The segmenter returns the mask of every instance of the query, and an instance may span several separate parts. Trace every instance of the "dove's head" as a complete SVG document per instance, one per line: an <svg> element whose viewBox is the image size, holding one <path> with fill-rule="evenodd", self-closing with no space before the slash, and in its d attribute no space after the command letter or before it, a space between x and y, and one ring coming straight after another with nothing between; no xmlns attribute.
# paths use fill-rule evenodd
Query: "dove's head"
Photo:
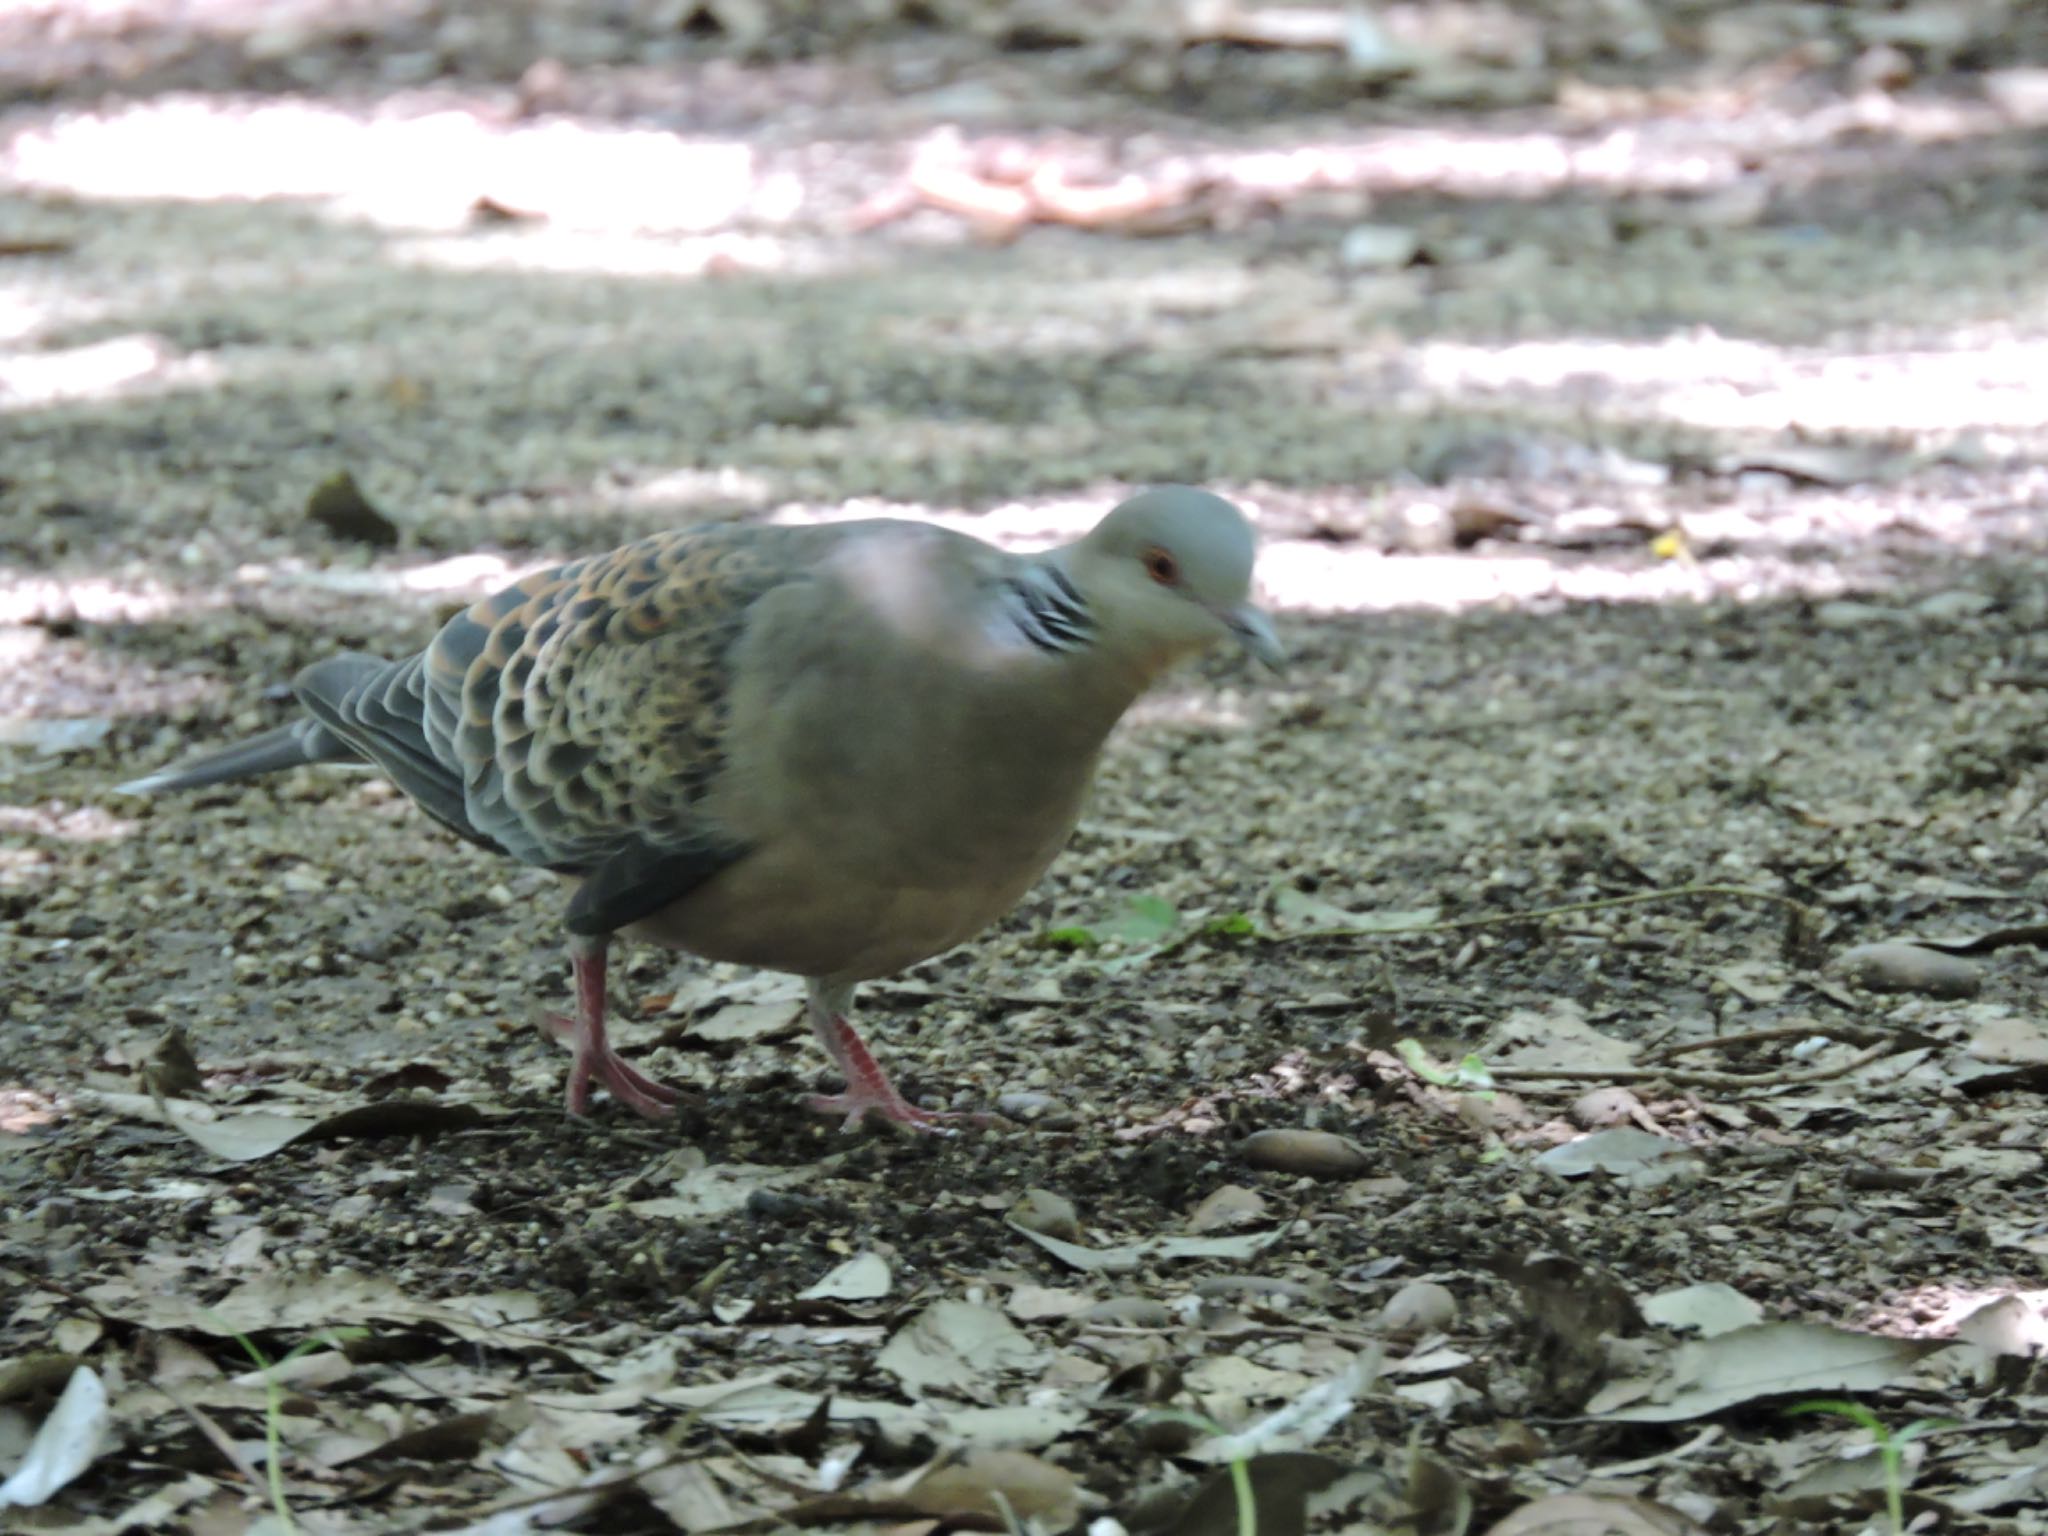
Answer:
<svg viewBox="0 0 2048 1536"><path fill-rule="evenodd" d="M1095 612L1107 637L1164 662L1226 638L1235 640L1269 667L1278 668L1284 655L1268 617L1249 601L1255 550L1253 530L1237 506L1211 493L1184 485L1151 488L1119 504L1088 535L1065 551L1067 574Z"/></svg>

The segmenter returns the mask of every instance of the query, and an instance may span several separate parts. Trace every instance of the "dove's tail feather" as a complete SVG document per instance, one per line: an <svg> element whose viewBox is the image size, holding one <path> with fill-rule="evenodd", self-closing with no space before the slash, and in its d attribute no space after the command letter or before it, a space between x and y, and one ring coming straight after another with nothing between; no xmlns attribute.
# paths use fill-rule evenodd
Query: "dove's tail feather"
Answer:
<svg viewBox="0 0 2048 1536"><path fill-rule="evenodd" d="M116 786L118 793L145 794L169 790L182 790L253 777L307 764L362 761L359 755L342 738L315 719L303 719L276 728L218 752L178 765L171 766Z"/></svg>
<svg viewBox="0 0 2048 1536"><path fill-rule="evenodd" d="M461 777L435 754L427 717L435 707L426 679L427 651L398 662L346 651L304 668L294 679L294 691L308 716L223 750L116 786L116 792L135 794L185 790L317 763L350 763L377 767L420 807L456 834L501 854L505 847L470 822Z"/></svg>

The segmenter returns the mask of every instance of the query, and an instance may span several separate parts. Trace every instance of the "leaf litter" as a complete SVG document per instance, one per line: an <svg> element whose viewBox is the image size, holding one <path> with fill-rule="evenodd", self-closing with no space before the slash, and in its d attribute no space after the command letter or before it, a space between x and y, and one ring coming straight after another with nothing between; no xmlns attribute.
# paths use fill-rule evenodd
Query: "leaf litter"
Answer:
<svg viewBox="0 0 2048 1536"><path fill-rule="evenodd" d="M374 295L348 227L288 228L274 200L206 211L258 249L293 250L313 299L339 263L351 305L224 294L217 224L95 205L95 240L36 237L13 254L122 293L124 240L210 270L156 354L224 335L252 366L230 409L185 386L34 417L0 509L9 542L68 589L11 588L0 779L35 792L5 810L0 890L9 991L1 1122L0 1470L55 1532L279 1530L271 1476L301 1531L885 1523L1237 1533L1246 1487L1259 1530L1873 1530L1898 1491L1923 1527L2042 1529L2039 933L2038 550L2025 536L2039 434L1781 427L1673 439L1639 412L1777 411L1842 344L1869 350L1807 405L1848 399L1903 324L1922 369L1954 349L1933 312L2013 323L2004 251L2039 248L1949 197L1931 222L1896 213L1928 187L1817 171L1834 131L1765 144L1825 72L1782 88L1744 70L1829 54L1862 81L1857 133L1912 153L1914 93L2021 156L2026 69L1945 78L1977 26L1966 6L1712 8L1683 36L1643 9L1550 5L1516 48L1407 31L1456 10L1219 7L1144 45L1102 8L1034 7L1032 48L953 88L960 115L1013 109L1011 68L1073 119L1019 146L979 139L863 171L909 195L848 225L904 262L914 297L880 279L813 314L800 378L745 284L589 286L667 350L586 346L593 313L480 270ZM939 1146L837 1139L790 1107L811 1074L792 988L623 956L624 1040L706 1097L672 1128L563 1124L522 1010L561 984L532 927L545 890L437 844L383 792L311 778L114 823L99 794L136 756L237 728L251 689L338 645L416 644L433 604L397 579L411 554L526 541L560 555L636 531L638 476L732 453L718 516L881 494L996 507L1202 466L1258 502L1281 570L1483 573L1485 605L1356 615L1350 590L1290 623L1297 672L1255 690L1219 662L1112 746L1101 801L1116 808L1008 925L871 1003L910 1077L1031 1108L1029 1125ZM1227 106L1374 85L1413 116L1511 103L1553 122L1574 193L1492 199L1414 160L1423 187L1350 184L1342 115L1307 187L1202 166L1087 164L1069 41L1094 70L1206 69L1207 136L1233 141ZM1604 198L1568 148L1588 123L1623 122L1651 180L1659 139L1749 185ZM972 223L1012 241L997 314L928 260L931 229ZM1609 399L1593 366L1532 394L1512 374L1584 330L1646 369ZM1972 143L1948 128L1930 185L2025 222ZM332 52L317 30L259 39L305 75L382 68L384 36ZM144 557L176 620L95 607L94 583ZM295 514L345 473L398 516L374 530ZM1699 83L1612 84L1603 73L1680 46L1703 50ZM1181 339L1229 404L1148 369L1161 333ZM691 32L774 37L768 1L708 8ZM1099 331L1106 283L1132 327L1100 360L1046 337ZM645 90L601 69L526 72L521 91ZM400 378L356 378L380 324L421 357ZM355 382L311 395L265 392L318 352ZM1682 350L1734 368L1702 396L1657 372ZM981 344L1030 315L1043 380ZM1817 1392L1857 1405L1877 1429L1787 1414ZM974 420L987 372L1027 419ZM476 191L519 239L548 221ZM1923 270L1941 271L1924 318L1897 312ZM2040 50L2014 11L1997 46ZM1522 418L1592 423L1589 445ZM508 423L547 475L506 459ZM5 377L51 360L23 338ZM147 1042L186 1026L191 1062ZM388 445L351 470L334 444Z"/></svg>

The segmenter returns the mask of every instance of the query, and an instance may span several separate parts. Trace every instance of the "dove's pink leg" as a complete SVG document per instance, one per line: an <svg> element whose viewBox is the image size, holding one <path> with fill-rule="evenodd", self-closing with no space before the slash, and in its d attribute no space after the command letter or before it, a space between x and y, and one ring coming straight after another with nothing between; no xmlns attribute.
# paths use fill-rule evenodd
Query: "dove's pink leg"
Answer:
<svg viewBox="0 0 2048 1536"><path fill-rule="evenodd" d="M811 1109L824 1113L845 1113L844 1130L856 1129L869 1113L919 1132L946 1134L943 1122L956 1120L985 1125L987 1116L923 1110L903 1097L842 1011L850 998L850 989L827 989L813 983L809 1011L816 1036L846 1078L846 1089L839 1094L810 1096L806 1102Z"/></svg>
<svg viewBox="0 0 2048 1536"><path fill-rule="evenodd" d="M605 1028L607 943L571 938L572 969L577 997L577 1012L573 1019L557 1016L548 1020L553 1033L571 1046L573 1057L567 1084L566 1107L570 1114L581 1115L587 1110L593 1078L623 1105L646 1117L660 1119L672 1114L678 1091L640 1073L610 1048Z"/></svg>

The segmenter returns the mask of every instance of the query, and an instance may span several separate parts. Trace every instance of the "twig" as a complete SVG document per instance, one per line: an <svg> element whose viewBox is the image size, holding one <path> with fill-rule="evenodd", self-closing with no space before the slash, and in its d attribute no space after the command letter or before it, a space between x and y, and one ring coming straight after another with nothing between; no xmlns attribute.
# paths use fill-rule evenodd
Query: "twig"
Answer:
<svg viewBox="0 0 2048 1536"><path fill-rule="evenodd" d="M109 1325L118 1325L126 1320L120 1314L99 1306L87 1296L46 1275L9 1261L0 1260L0 1270L14 1273L30 1284L32 1288L50 1292L63 1298Z"/></svg>
<svg viewBox="0 0 2048 1536"><path fill-rule="evenodd" d="M863 994L911 1002L947 1002L969 1007L993 1005L1008 1008L1051 1007L1074 1007L1101 1003L1100 997L1064 996L1048 997L1024 993L957 991L914 982L873 983Z"/></svg>
<svg viewBox="0 0 2048 1536"><path fill-rule="evenodd" d="M1645 1062L1662 1061L1678 1055L1713 1049L1758 1043L1783 1038L1800 1038L1837 1032L1811 1021L1767 1026L1697 1040L1678 1042L1645 1052L1642 1058Z"/></svg>
<svg viewBox="0 0 2048 1536"><path fill-rule="evenodd" d="M1666 1082L1678 1085L1721 1088L1770 1088L1803 1085L1845 1076L1893 1052L1896 1043L1888 1039L1835 1066L1800 1072L1781 1071L1754 1074L1654 1067L1626 1068L1540 1068L1488 1067L1489 1076L1498 1081L1633 1082ZM1353 1049L1365 1055L1364 1048L1353 1045Z"/></svg>
<svg viewBox="0 0 2048 1536"><path fill-rule="evenodd" d="M1963 940L1911 939L1907 941L1917 947L1957 956L1970 956L1995 952L2000 949L2020 945L2048 949L2048 924L2033 924L1998 929ZM2048 791L2044 791L2044 798L2048 798Z"/></svg>
<svg viewBox="0 0 2048 1536"><path fill-rule="evenodd" d="M1781 893L1746 887L1716 884L1697 884L1519 911L1453 919L1383 931L1362 930L1354 927L1334 927L1271 935L1271 941L1287 943L1330 938L1397 938L1417 934L1457 931L1536 921L1560 916L1643 905L1696 896L1721 896L1774 903L1788 908L1803 918L1811 915L1805 904Z"/></svg>
<svg viewBox="0 0 2048 1536"><path fill-rule="evenodd" d="M1843 1187L1852 1190L1902 1191L1919 1189L1943 1176L1943 1170L1896 1168L1873 1165L1859 1165L1848 1168L1843 1175Z"/></svg>
<svg viewBox="0 0 2048 1536"><path fill-rule="evenodd" d="M1277 1338L1319 1338L1359 1348L1376 1347L1385 1341L1370 1335L1312 1324L1293 1325L1265 1323L1253 1323L1245 1327L1226 1331L1209 1330L1204 1336L1213 1341L1229 1343L1254 1339ZM1091 1323L1083 1325L1079 1331L1081 1337L1140 1339L1168 1337L1184 1330L1174 1326L1151 1328L1125 1324Z"/></svg>

